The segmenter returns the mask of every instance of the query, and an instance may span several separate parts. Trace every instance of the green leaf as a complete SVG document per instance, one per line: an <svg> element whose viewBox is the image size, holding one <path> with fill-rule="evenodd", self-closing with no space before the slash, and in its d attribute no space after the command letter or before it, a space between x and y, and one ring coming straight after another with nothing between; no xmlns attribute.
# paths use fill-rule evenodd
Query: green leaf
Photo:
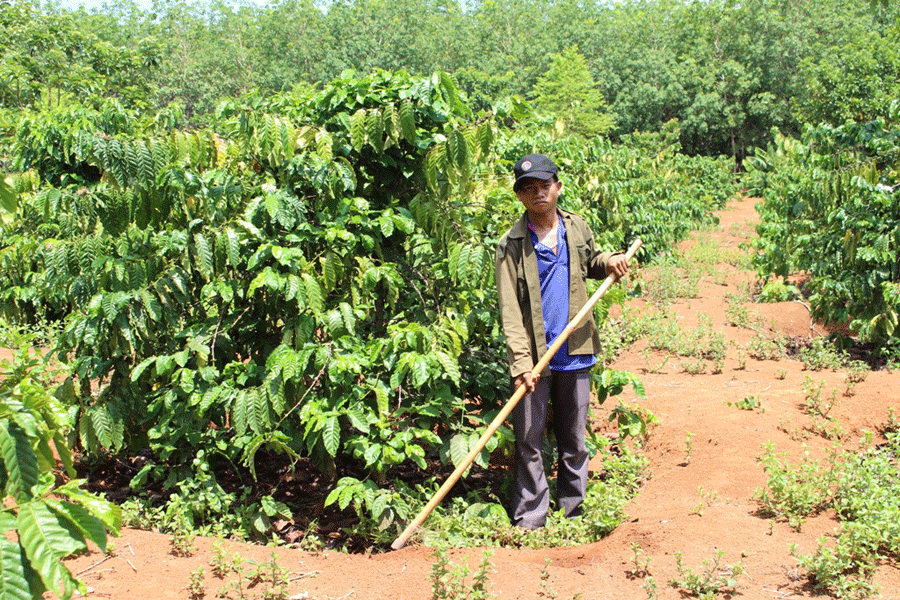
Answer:
<svg viewBox="0 0 900 600"><path fill-rule="evenodd" d="M454 435L450 442L449 454L454 466L457 467L462 464L470 449L468 437L465 433L459 433Z"/></svg>
<svg viewBox="0 0 900 600"><path fill-rule="evenodd" d="M41 580L34 572L24 550L19 543L11 541L0 535L0 600L33 600L42 598L46 588Z"/></svg>
<svg viewBox="0 0 900 600"><path fill-rule="evenodd" d="M19 539L34 569L39 575L45 586L51 590L62 590L61 598L65 600L70 598L78 583L59 559L86 548L83 538L77 530L68 523L61 523L59 518L42 502L31 502L20 506L18 517L18 529ZM79 588L84 588L82 583Z"/></svg>
<svg viewBox="0 0 900 600"><path fill-rule="evenodd" d="M338 452L340 444L340 427L338 419L335 415L327 418L322 429L322 437L325 449L331 457L335 457Z"/></svg>
<svg viewBox="0 0 900 600"><path fill-rule="evenodd" d="M212 248L207 237L199 232L194 235L194 242L197 255L198 266L202 275L208 280L213 273L214 269L213 255Z"/></svg>
<svg viewBox="0 0 900 600"><path fill-rule="evenodd" d="M100 520L103 524L113 535L117 535L122 525L122 513L120 507L104 499L81 488L87 481L83 479L73 479L54 490L54 494L63 496L87 510L90 515Z"/></svg>
<svg viewBox="0 0 900 600"><path fill-rule="evenodd" d="M400 121L399 123L402 136L407 142L411 144L415 143L416 137L416 131L415 110L411 101L407 99L401 105L399 111Z"/></svg>
<svg viewBox="0 0 900 600"><path fill-rule="evenodd" d="M433 354L443 368L445 372L454 384L459 385L461 378L458 361L454 359L449 355L442 351L438 351Z"/></svg>
<svg viewBox="0 0 900 600"><path fill-rule="evenodd" d="M306 295L308 304L315 315L320 315L324 308L324 303L322 290L315 278L308 274L304 273L302 276L304 280L306 289Z"/></svg>
<svg viewBox="0 0 900 600"><path fill-rule="evenodd" d="M78 505L67 502L62 502L54 500L47 500L46 503L48 507L56 513L58 517L67 521L73 526L79 530L82 535L93 542L102 552L106 553L107 531L102 521L91 515L89 511Z"/></svg>
<svg viewBox="0 0 900 600"><path fill-rule="evenodd" d="M11 177L0 179L0 210L14 216L16 212L18 201L18 195L15 190Z"/></svg>
<svg viewBox="0 0 900 600"><path fill-rule="evenodd" d="M18 501L23 502L32 497L32 488L37 484L39 473L36 455L32 449L24 432L16 423L5 419L0 421L0 453L3 459L7 474L6 492Z"/></svg>
<svg viewBox="0 0 900 600"><path fill-rule="evenodd" d="M339 306L339 310L341 314L344 326L349 334L354 335L356 319L351 306L347 302L342 302Z"/></svg>

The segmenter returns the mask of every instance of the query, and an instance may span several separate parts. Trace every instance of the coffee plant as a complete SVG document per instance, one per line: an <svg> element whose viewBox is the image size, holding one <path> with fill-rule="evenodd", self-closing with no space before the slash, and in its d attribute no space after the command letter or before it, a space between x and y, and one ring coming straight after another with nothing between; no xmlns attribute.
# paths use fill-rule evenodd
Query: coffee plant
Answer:
<svg viewBox="0 0 900 600"><path fill-rule="evenodd" d="M194 527L229 509L239 496L224 489L220 477L226 470L249 486L264 455L309 460L330 477L342 476L329 500L386 529L411 512L404 484L390 476L397 467L429 469L429 461L459 462L506 398L507 379L493 285L492 252L498 238L522 211L508 184L511 164L520 154L538 150L557 156L569 183L567 206L585 213L604 247L621 248L634 236L643 236L647 258L675 241L733 191L728 164L707 158L688 159L677 153L677 132L643 138L636 148L552 138L529 129L530 108L518 99L476 116L448 76L412 77L402 72L376 72L366 77L348 72L319 91L223 100L206 128L180 130L177 108L142 114L111 99L92 104L73 104L23 115L9 145L14 170L2 187L5 225L0 232L0 312L12 322L62 322L54 356L71 367L66 400L74 420L70 441L89 457L114 454L145 457L130 483L135 491L158 485L179 502ZM511 441L504 427L476 463L486 467L488 452ZM629 431L642 429L624 407L615 413ZM259 512L262 527L286 508ZM625 297L613 294L596 312L602 319L611 300Z"/></svg>
<svg viewBox="0 0 900 600"><path fill-rule="evenodd" d="M0 363L0 487L3 503L0 520L0 544L0 598L39 599L48 590L67 600L76 592L86 594L86 586L70 573L60 560L74 553L87 550L87 539L106 552L107 531L117 533L122 521L117 507L82 489L83 480L74 479L57 486L54 471L58 457L69 478L76 474L64 435L67 422L64 402L72 387L63 383L55 397L46 390L49 377L43 362L24 344L11 363L5 360Z"/></svg>
<svg viewBox="0 0 900 600"><path fill-rule="evenodd" d="M762 277L807 271L812 278L806 285L813 318L836 324L847 323L865 339L896 345L900 312L900 264L897 259L900 242L900 216L897 192L900 181L900 101L894 101L888 118L866 123L852 123L839 127L822 126L807 128L800 140L779 136L773 146L745 162L749 171L750 193L766 198L758 207L763 222L759 227L757 266Z"/></svg>

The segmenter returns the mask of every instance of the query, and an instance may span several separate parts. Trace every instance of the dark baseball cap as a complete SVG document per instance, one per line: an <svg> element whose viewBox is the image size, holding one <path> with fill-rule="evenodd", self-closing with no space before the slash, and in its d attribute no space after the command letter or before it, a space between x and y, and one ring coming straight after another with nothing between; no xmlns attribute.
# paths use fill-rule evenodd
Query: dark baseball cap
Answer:
<svg viewBox="0 0 900 600"><path fill-rule="evenodd" d="M558 172L557 165L545 155L539 154L529 154L520 159L514 166L514 173L515 177L514 190L518 188L519 183L526 178L534 178L546 181L553 179L557 176Z"/></svg>

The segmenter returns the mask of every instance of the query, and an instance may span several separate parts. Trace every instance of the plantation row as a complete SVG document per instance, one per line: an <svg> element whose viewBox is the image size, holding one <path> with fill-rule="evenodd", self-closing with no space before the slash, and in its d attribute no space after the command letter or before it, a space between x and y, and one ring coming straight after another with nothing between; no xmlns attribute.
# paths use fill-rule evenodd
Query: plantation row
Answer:
<svg viewBox="0 0 900 600"><path fill-rule="evenodd" d="M155 489L170 499L165 518L194 529L216 521L244 534L269 537L271 520L292 510L265 488L243 498L233 481L253 482L262 455L310 460L328 475L345 475L328 501L354 508L378 530L394 531L409 514L409 499L430 492L410 490L393 469L457 461L469 451L481 422L491 418L505 398L508 385L496 312L492 259L497 237L521 212L508 177L515 158L538 147L555 155L565 177L565 206L586 215L604 247L621 248L638 235L645 241L645 258L663 251L734 193L730 161L679 155L676 129L643 136L622 147L600 140L556 139L528 124L528 106L473 115L447 75L424 78L381 72L368 77L346 76L310 96L282 96L221 104L214 127L190 131L166 128L164 115L137 115L110 99L98 110L80 104L23 116L10 149L15 171L4 183L5 222L0 241L0 308L8 322L61 327L53 354L71 373L57 390L61 431L71 426L70 442L91 461L111 454L146 458L131 480L132 490ZM7 431L19 448L38 432L11 424L29 411L12 389ZM630 378L608 373L596 379L604 395L620 391ZM482 466L495 445L510 443L511 432L504 430L477 460Z"/></svg>

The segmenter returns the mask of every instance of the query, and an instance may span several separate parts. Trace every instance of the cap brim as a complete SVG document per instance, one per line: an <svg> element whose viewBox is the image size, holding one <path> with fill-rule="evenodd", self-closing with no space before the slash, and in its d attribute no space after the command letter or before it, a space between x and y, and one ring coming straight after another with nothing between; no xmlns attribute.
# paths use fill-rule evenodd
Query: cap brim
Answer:
<svg viewBox="0 0 900 600"><path fill-rule="evenodd" d="M541 171L533 171L524 174L516 179L513 186L517 186L522 180L530 178L539 179L544 181L551 180L555 175L554 173Z"/></svg>

